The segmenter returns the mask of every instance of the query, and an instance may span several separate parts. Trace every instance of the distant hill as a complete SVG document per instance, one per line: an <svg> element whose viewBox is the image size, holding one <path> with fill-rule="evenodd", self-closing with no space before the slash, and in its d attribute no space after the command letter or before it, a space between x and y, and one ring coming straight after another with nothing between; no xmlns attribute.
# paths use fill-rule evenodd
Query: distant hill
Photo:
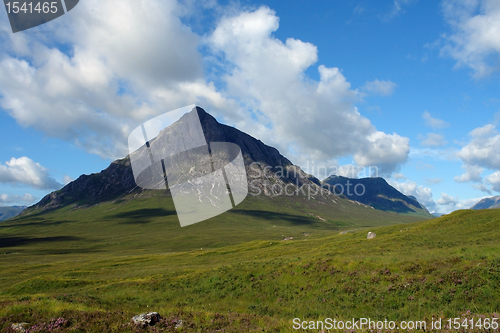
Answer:
<svg viewBox="0 0 500 333"><path fill-rule="evenodd" d="M406 196L390 185L382 178L378 177L355 179L339 176L331 176L323 181L323 186L351 200L359 202L370 206L376 209L384 211L388 211L405 214L413 214L433 217L426 208L417 201L415 197L411 196Z"/></svg>
<svg viewBox="0 0 500 333"><path fill-rule="evenodd" d="M4 207L0 207L0 221L3 221L16 216L22 212L26 207L27 206L2 206Z"/></svg>
<svg viewBox="0 0 500 333"><path fill-rule="evenodd" d="M470 208L475 210L484 209L496 209L500 208L500 195L496 196L490 197L489 198L485 198L481 200L473 206Z"/></svg>

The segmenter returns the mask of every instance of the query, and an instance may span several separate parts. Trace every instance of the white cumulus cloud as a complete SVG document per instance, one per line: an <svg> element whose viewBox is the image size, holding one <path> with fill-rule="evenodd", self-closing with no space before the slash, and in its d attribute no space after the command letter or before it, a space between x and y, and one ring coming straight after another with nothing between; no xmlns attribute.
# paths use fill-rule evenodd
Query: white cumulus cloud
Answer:
<svg viewBox="0 0 500 333"><path fill-rule="evenodd" d="M383 176L389 174L395 170L397 166L407 160L410 149L408 137L403 137L395 133L391 134L387 134L383 132L377 131L367 137L368 141L360 151L353 156L356 163L362 166L378 166L380 172Z"/></svg>
<svg viewBox="0 0 500 333"><path fill-rule="evenodd" d="M486 183L491 185L493 190L499 192L500 192L500 171L497 171L485 177L485 179L484 179Z"/></svg>
<svg viewBox="0 0 500 333"><path fill-rule="evenodd" d="M399 182L391 180L388 180L388 183L402 193L408 196L414 196L418 202L424 205L431 213L436 211L436 203L432 197L432 191L430 188L419 185L415 182L410 180L406 180L405 182Z"/></svg>
<svg viewBox="0 0 500 333"><path fill-rule="evenodd" d="M24 195L20 196L21 195L11 194L0 194L0 204L23 204L28 205L34 203L36 200L36 196L35 198L32 194L26 193Z"/></svg>
<svg viewBox="0 0 500 333"><path fill-rule="evenodd" d="M475 129L469 133L471 137L471 141L460 150L457 155L466 165L479 166L491 169L500 169L500 145L500 135L494 125L491 124Z"/></svg>
<svg viewBox="0 0 500 333"><path fill-rule="evenodd" d="M278 147L283 154L300 156L302 160L325 161L334 157L352 154L358 166L378 165L386 174L396 170L398 165L406 161L409 151L409 139L395 134L387 134L376 130L369 120L360 114L353 103L361 97L359 91L353 89L339 68L329 68L323 65L318 66L320 77L319 81L305 79L305 70L317 62L317 50L314 45L291 38L283 42L271 34L279 28L279 20L275 13L267 7L261 7L257 10L243 12L236 15L223 18L207 41L213 51L231 64L224 77L224 81L228 92L237 99L245 101L246 111L258 120L258 124L244 120L237 124L238 127Z"/></svg>
<svg viewBox="0 0 500 333"><path fill-rule="evenodd" d="M459 201L458 197L453 197L445 193L441 193L441 198L436 201L437 204L442 205L450 205L455 206Z"/></svg>
<svg viewBox="0 0 500 333"><path fill-rule="evenodd" d="M195 103L209 107L215 105L224 108L224 100L212 84L205 82L202 57L198 50L200 38L181 22L179 15L181 9L175 0L155 1L112 0L106 1L90 0L79 3L78 10L72 11L71 18L64 16L45 25L55 28L50 40L38 33L7 34L0 37L0 42L5 47L0 47L0 105L21 125L35 128L49 135L73 142L88 151L106 158L122 157L127 153L126 139L131 129L147 119L176 108Z"/></svg>
<svg viewBox="0 0 500 333"><path fill-rule="evenodd" d="M466 164L461 167L466 170L462 175L454 177L454 180L460 183L472 181L473 182L481 182L482 178L482 173L484 172L484 168L481 167L476 165L470 165Z"/></svg>
<svg viewBox="0 0 500 333"><path fill-rule="evenodd" d="M445 44L441 51L443 55L449 56L456 60L458 66L462 66L469 67L477 78L487 75L500 68L499 64L500 48L500 2L497 0L444 0L442 6L445 19L453 31L445 37Z"/></svg>
<svg viewBox="0 0 500 333"><path fill-rule="evenodd" d="M12 158L8 161L4 165L0 164L0 183L5 183L17 185L22 184L38 189L49 190L58 189L62 187L62 185L49 175L48 170L44 167L27 157L22 157L18 158Z"/></svg>
<svg viewBox="0 0 500 333"><path fill-rule="evenodd" d="M463 163L462 168L466 170L462 175L455 177L455 181L460 182L474 182L473 187L489 194L493 191L500 192L500 157L498 153L500 150L500 134L493 123L472 130L469 134L471 140L455 155L461 159ZM491 173L483 178L483 172L489 171Z"/></svg>
<svg viewBox="0 0 500 333"><path fill-rule="evenodd" d="M407 160L410 140L397 134L388 134L378 131L369 120L358 112L354 102L361 100L362 93L353 88L340 69L318 65L319 80L310 79L304 72L319 60L316 45L292 38L282 41L273 36L279 25L279 19L273 11L264 6L254 10L244 10L234 7L229 14L216 22L212 33L202 37L193 32L183 20L183 15L190 15L196 6L171 0L136 1L132 0L82 1L77 10L45 25L57 29L47 38L34 33L0 35L0 104L19 124L74 143L89 152L105 158L123 157L127 152L126 139L132 129L144 121L170 110L190 104L197 104L229 123L278 148L298 164L308 161L326 162L341 156L353 156L359 166L375 164L388 174ZM378 94L390 94L395 86L393 82L375 80L365 86ZM207 63L213 64L211 75L205 73Z"/></svg>

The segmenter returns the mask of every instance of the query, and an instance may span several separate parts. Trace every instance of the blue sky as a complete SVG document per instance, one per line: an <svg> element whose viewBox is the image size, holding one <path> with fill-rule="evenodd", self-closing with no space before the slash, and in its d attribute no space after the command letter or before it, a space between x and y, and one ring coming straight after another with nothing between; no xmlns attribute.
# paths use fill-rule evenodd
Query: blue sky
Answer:
<svg viewBox="0 0 500 333"><path fill-rule="evenodd" d="M111 161L127 154L127 136L137 125L162 113L193 103L203 107L220 121L236 127L279 149L281 153L306 170L321 178L320 166L347 176L363 176L370 167L377 167L380 175L405 194L414 195L433 212L447 213L457 209L468 208L481 198L500 194L500 88L500 2L492 0L289 1L228 1L200 0L182 1L82 0L71 12L42 26L14 34L9 29L6 11L0 11L0 141L0 205L31 204L80 175L98 172L107 167Z"/></svg>

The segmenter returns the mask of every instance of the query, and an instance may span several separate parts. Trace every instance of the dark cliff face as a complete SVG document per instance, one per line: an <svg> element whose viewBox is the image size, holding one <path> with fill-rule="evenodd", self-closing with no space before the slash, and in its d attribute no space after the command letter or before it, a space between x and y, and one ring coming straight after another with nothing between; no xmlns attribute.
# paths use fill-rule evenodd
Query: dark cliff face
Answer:
<svg viewBox="0 0 500 333"><path fill-rule="evenodd" d="M229 126L218 123L216 119L197 106L197 110L200 120L207 142L229 142L237 144L241 148L246 165L249 165L254 162L263 163L267 165L276 167L280 166L282 167L291 166L292 164L288 159L281 155L277 149L266 145L260 141L237 129Z"/></svg>
<svg viewBox="0 0 500 333"><path fill-rule="evenodd" d="M201 108L197 107L192 112L197 112L207 142L229 142L237 144L241 150L248 176L249 187L251 182L254 187L264 188L266 181L273 182L292 183L299 186L311 184L315 186L320 184L319 180L303 172L299 167L295 166L276 149L267 145L245 133L235 128L218 123L215 118ZM122 196L135 192L140 192L144 190L137 186L133 174L129 155L123 159L112 162L109 167L99 173L88 175L82 175L77 179L58 190L49 194L25 212L40 211L60 208L67 205L90 206L101 202L114 200ZM160 132L157 137L150 142L151 146L160 141L166 133L171 134L169 139L162 143L166 146L162 149L168 149L176 145L182 144L181 140L176 140L186 128L182 126L184 116L175 123ZM177 130L180 135L175 135Z"/></svg>
<svg viewBox="0 0 500 333"><path fill-rule="evenodd" d="M237 144L241 150L247 171L248 181L252 181L260 187L263 184L261 180L265 179L284 184L291 183L300 186L314 184L320 186L320 181L316 178L303 172L299 167L292 164L292 162L280 154L276 148L266 145L261 141L233 127L218 123L216 119L197 106L197 110L204 133L207 142L229 142Z"/></svg>
<svg viewBox="0 0 500 333"><path fill-rule="evenodd" d="M380 210L397 212L398 213L410 213L419 210L426 210L414 197L406 196L387 183L384 179L379 177L375 178L352 179L339 176L328 177L322 184L338 194L342 194L351 200L357 201Z"/></svg>
<svg viewBox="0 0 500 333"><path fill-rule="evenodd" d="M111 200L123 195L141 190L136 186L129 160L128 155L126 158L112 162L109 167L99 173L88 175L82 175L77 179L69 183L61 189L53 192L46 196L33 207L38 210L54 209L76 203L80 205L92 205L99 202Z"/></svg>

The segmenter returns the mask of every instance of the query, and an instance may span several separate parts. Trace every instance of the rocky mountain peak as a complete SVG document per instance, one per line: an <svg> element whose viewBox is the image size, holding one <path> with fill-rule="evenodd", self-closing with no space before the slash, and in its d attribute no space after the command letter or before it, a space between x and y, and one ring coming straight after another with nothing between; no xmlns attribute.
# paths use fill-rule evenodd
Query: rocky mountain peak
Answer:
<svg viewBox="0 0 500 333"><path fill-rule="evenodd" d="M247 134L235 128L219 123L215 118L200 107L196 107L190 112L185 114L176 122L160 131L156 138L149 141L151 147L163 140L161 149L171 149L183 144L181 140L176 140L190 130L184 126L187 118L192 116L193 111L197 113L207 142L228 142L240 146L247 174L249 193L256 190L269 195L280 193L271 193L279 187L270 188L269 184L277 184L283 187L288 184L294 185L297 189L305 185L315 187L321 193L328 195L332 194L320 188L320 181L314 177L303 172L299 167L294 165L275 148L269 146ZM82 175L62 188L47 195L39 202L24 213L54 209L69 205L77 207L94 205L104 201L111 201L134 192L140 193L145 190L137 186L132 170L130 156L112 162L109 167L98 173L87 175ZM139 153L142 148L134 153Z"/></svg>

